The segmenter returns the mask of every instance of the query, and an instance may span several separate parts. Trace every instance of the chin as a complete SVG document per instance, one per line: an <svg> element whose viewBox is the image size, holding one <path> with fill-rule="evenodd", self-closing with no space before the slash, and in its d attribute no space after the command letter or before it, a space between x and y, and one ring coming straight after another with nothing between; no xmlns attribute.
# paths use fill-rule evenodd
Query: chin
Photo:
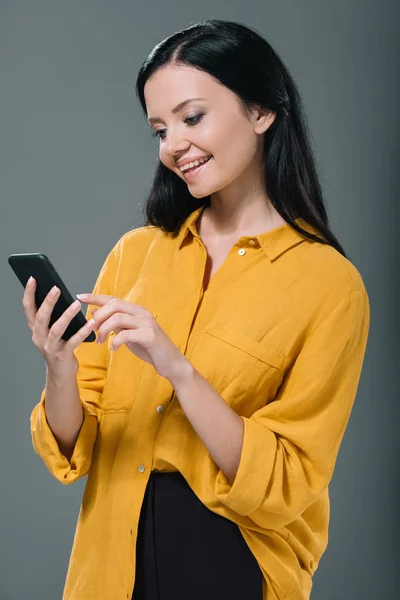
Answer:
<svg viewBox="0 0 400 600"><path fill-rule="evenodd" d="M192 197L199 199L209 196L212 192L208 192L200 191L198 192L190 190L189 185L188 187L189 191Z"/></svg>

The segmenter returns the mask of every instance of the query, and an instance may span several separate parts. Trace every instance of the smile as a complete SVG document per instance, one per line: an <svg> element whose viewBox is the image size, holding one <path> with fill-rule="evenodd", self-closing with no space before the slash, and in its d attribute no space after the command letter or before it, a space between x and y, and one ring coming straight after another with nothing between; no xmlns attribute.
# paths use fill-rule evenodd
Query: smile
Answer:
<svg viewBox="0 0 400 600"><path fill-rule="evenodd" d="M210 154L210 156L197 160L196 160L193 162L189 162L184 165L180 167L180 171L183 172L198 166L210 160L211 156Z"/></svg>
<svg viewBox="0 0 400 600"><path fill-rule="evenodd" d="M195 161L195 163L189 163L189 166L186 170L181 171L184 176L186 181L192 182L195 178L207 168L209 163L212 156L208 156L205 160L199 161ZM190 165L193 165L192 168Z"/></svg>

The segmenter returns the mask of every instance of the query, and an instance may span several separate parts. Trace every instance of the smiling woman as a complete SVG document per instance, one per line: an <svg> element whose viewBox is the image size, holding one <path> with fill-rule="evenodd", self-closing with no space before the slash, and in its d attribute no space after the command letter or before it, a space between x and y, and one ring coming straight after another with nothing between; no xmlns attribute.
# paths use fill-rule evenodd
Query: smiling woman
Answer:
<svg viewBox="0 0 400 600"><path fill-rule="evenodd" d="M45 389L31 416L32 444L54 476L65 485L88 475L62 600L157 600L161 598L180 600L309 600L315 571L327 546L330 509L329 485L357 390L369 331L369 300L362 278L329 228L299 96L291 75L269 43L253 30L241 24L211 19L179 31L157 45L141 67L135 87L158 146L159 161L146 205L146 224L123 234L107 256L88 301L87 318L93 316L100 344L81 344L73 350L80 365L73 388L61 381L50 391ZM76 444L64 454L50 425L57 420L60 431ZM53 414L46 414L45 400L50 392ZM73 398L74 420L67 412Z"/></svg>
<svg viewBox="0 0 400 600"><path fill-rule="evenodd" d="M300 95L288 70L270 44L253 30L237 23L211 19L174 34L156 46L142 66L136 80L136 91L154 136L160 138L159 161L146 205L146 223L177 234L183 222L194 209L203 206L221 232L246 229L253 223L265 223L264 230L286 223L310 239L331 245L345 257L345 252L329 226ZM212 156L207 168L196 169L192 163L207 156ZM295 221L299 217L318 231L314 232ZM179 167L189 163L189 172L182 172ZM253 206L251 212L246 209L248 202Z"/></svg>

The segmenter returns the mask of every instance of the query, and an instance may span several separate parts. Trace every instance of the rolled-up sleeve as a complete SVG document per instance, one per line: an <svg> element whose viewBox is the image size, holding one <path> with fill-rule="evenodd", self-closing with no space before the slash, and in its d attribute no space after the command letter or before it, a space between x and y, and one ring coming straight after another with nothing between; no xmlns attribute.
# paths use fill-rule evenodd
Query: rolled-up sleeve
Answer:
<svg viewBox="0 0 400 600"><path fill-rule="evenodd" d="M46 388L42 391L39 403L34 408L30 417L30 425L33 447L36 453L41 457L50 473L63 484L70 484L88 473L91 463L93 449L97 436L97 431L102 412L101 403L103 390L107 374L107 343L82 342L74 352L79 364L77 379L83 411L83 422L76 441L70 461L61 452L57 442L47 421L45 410L45 404ZM101 294L112 295L117 267L117 261L118 243L109 254L104 262L93 289L93 294ZM95 307L87 304L86 317L89 321L92 316L92 311Z"/></svg>
<svg viewBox="0 0 400 600"><path fill-rule="evenodd" d="M238 471L232 485L220 469L217 475L215 489L217 498L228 507L239 514L248 516L259 526L270 529L278 529L292 522L306 510L326 489L331 479L341 442L349 419L356 394L366 349L370 320L370 308L366 288L359 290L353 290L337 301L330 299L318 314L303 343L301 349L283 381L274 400L254 413L250 418L244 417L244 439Z"/></svg>
<svg viewBox="0 0 400 600"><path fill-rule="evenodd" d="M83 422L76 441L73 454L69 460L61 453L57 442L47 422L44 404L45 398L45 390L43 390L39 404L33 409L31 416L31 429L32 441L35 452L42 458L47 468L54 477L65 484L69 484L86 475L90 467L92 451L97 435L98 417L90 412L86 404L81 400L83 408L84 414Z"/></svg>

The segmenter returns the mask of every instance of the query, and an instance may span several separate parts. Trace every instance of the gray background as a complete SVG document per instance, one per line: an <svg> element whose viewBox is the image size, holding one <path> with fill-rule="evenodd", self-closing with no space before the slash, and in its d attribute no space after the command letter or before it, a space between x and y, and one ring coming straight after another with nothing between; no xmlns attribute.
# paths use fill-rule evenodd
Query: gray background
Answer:
<svg viewBox="0 0 400 600"><path fill-rule="evenodd" d="M397 590L398 549L397 534L399 530L397 469L398 388L394 370L399 358L395 309L395 275L399 269L394 227L398 218L395 172L395 143L398 137L398 44L396 39L399 11L395 2L298 0L202 2L136 2L125 0L61 0L0 1L0 260L2 340L0 348L1 404L0 435L1 494L0 499L0 600L61 599L85 478L68 487L53 479L32 448L28 419L45 383L45 361L33 345L21 304L23 290L6 261L10 253L37 252L48 254L73 294L91 290L107 253L123 233L142 224L141 210L157 159L157 141L151 138L134 93L134 82L139 67L153 46L171 33L201 19L212 17L238 21L257 28L276 48L299 85L311 126L332 228L365 281L371 304L371 324L369 342L355 406L341 447L331 487L331 516L329 545L314 579L312 600L395 598Z"/></svg>

